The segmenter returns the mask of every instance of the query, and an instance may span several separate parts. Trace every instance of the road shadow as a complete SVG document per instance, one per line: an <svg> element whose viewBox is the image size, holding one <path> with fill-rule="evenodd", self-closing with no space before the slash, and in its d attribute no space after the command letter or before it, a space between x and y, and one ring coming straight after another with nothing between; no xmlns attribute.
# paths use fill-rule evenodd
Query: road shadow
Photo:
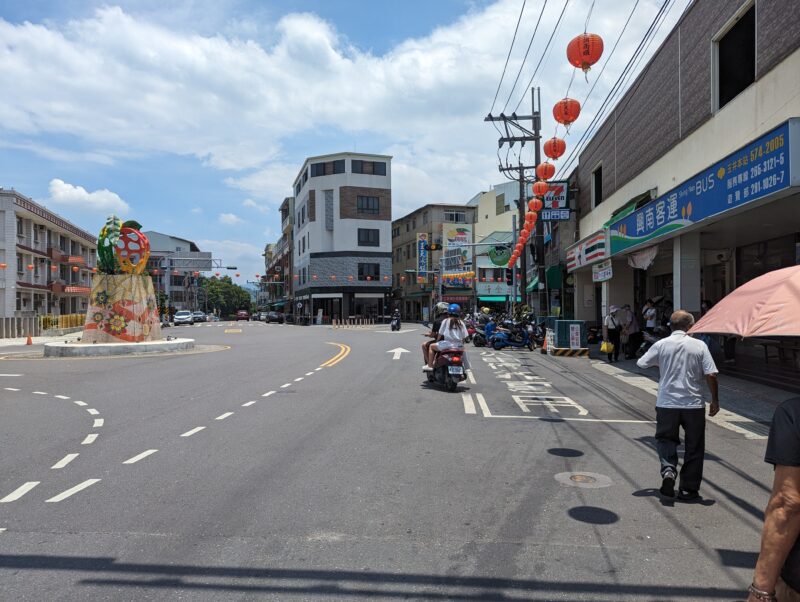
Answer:
<svg viewBox="0 0 800 602"><path fill-rule="evenodd" d="M685 501L675 498L669 498L661 494L658 488L648 488L633 492L631 495L635 497L656 497L664 507L674 507L676 503L683 504L699 505L708 507L716 504L716 500L713 499L700 497L699 499L691 501Z"/></svg>
<svg viewBox="0 0 800 602"><path fill-rule="evenodd" d="M521 595L539 596L523 598L545 600L572 596L612 595L616 599L636 599L667 600L734 599L742 594L739 589L712 587L663 585L656 583L616 583L612 582L527 579L392 572L255 567L215 566L118 562L114 557L97 557L2 554L0 558L0 568L23 574L30 571L75 572L78 586L109 587L108 595L118 596L123 588L130 588L131 595L147 595L142 591L134 594L133 589L146 590L151 589L216 592L220 595L232 592L240 593L307 596L311 598L364 599L478 600L496 601L519 600Z"/></svg>

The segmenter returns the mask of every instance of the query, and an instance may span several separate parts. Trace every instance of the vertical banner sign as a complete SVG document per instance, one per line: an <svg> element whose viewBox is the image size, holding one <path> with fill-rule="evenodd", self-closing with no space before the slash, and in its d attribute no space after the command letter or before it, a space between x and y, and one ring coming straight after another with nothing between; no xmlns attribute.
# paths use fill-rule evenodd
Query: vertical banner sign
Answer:
<svg viewBox="0 0 800 602"><path fill-rule="evenodd" d="M427 233L417 233L417 256L418 262L417 267L417 271L419 275L427 276L428 268L428 255L429 251L425 248L429 243L429 237Z"/></svg>
<svg viewBox="0 0 800 602"><path fill-rule="evenodd" d="M570 349L577 349L581 348L581 326L578 324L569 324L569 333Z"/></svg>
<svg viewBox="0 0 800 602"><path fill-rule="evenodd" d="M445 261L444 269L445 273L451 272L458 273L467 271L467 264L471 262L470 251L470 246L464 246L472 243L472 226L468 224L458 223L442 223L442 233L443 249ZM450 279L451 286L458 287L466 287L466 282L462 279Z"/></svg>

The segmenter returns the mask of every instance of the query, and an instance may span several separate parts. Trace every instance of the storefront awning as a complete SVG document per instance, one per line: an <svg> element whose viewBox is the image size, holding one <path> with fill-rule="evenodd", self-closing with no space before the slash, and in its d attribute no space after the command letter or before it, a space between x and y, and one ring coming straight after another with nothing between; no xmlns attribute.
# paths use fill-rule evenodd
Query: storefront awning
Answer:
<svg viewBox="0 0 800 602"><path fill-rule="evenodd" d="M506 302L509 298L506 296L483 296L479 297L479 301L488 302ZM521 302L521 297L517 296L516 298L517 302Z"/></svg>
<svg viewBox="0 0 800 602"><path fill-rule="evenodd" d="M278 302L274 302L269 304L270 307L275 308L280 308L285 306L286 305L286 301L280 301Z"/></svg>

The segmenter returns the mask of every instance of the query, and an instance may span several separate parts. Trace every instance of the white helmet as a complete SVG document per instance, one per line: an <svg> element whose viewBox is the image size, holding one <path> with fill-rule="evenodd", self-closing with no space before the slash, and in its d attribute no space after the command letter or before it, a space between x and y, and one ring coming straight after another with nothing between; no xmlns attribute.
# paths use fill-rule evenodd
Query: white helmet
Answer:
<svg viewBox="0 0 800 602"><path fill-rule="evenodd" d="M434 309L434 314L436 315L440 315L446 313L447 313L449 305L445 302L441 302L437 303Z"/></svg>

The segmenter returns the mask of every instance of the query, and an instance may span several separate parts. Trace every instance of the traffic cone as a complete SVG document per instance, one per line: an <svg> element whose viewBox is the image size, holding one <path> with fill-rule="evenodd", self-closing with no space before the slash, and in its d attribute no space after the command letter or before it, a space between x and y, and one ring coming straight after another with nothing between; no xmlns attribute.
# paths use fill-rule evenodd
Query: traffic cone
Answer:
<svg viewBox="0 0 800 602"><path fill-rule="evenodd" d="M541 349L540 353L543 354L547 354L547 336L545 335Z"/></svg>
<svg viewBox="0 0 800 602"><path fill-rule="evenodd" d="M30 334L27 335L26 345L32 345L32 338Z"/></svg>

